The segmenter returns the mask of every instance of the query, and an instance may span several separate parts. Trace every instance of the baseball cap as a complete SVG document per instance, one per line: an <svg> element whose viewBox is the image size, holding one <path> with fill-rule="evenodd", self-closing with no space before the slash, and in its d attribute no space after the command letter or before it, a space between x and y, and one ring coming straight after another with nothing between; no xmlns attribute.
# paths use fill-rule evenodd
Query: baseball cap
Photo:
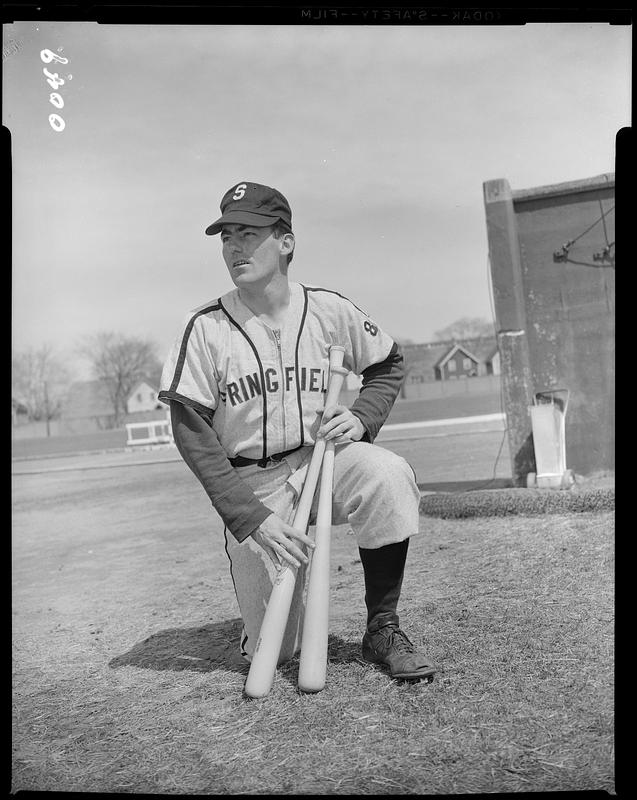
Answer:
<svg viewBox="0 0 637 800"><path fill-rule="evenodd" d="M250 182L240 182L228 190L224 195L220 204L222 216L205 229L205 234L214 235L220 232L224 224L240 224L258 227L273 225L280 219L291 228L291 220L292 214L288 201L278 190L261 184Z"/></svg>

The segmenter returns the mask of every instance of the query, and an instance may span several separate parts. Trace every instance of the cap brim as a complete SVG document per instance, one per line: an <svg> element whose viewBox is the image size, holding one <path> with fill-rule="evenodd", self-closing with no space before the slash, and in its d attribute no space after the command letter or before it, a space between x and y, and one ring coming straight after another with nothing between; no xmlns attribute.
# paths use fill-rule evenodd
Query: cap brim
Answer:
<svg viewBox="0 0 637 800"><path fill-rule="evenodd" d="M206 228L205 233L208 235L214 235L220 232L222 228L225 224L237 224L248 225L256 227L262 227L275 224L281 217L277 215L264 215L238 210L225 212L225 214Z"/></svg>

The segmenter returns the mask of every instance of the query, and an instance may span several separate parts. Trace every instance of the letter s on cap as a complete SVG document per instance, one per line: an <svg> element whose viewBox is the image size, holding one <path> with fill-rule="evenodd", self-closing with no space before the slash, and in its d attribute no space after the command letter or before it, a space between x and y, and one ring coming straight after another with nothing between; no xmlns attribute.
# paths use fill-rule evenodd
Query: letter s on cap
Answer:
<svg viewBox="0 0 637 800"><path fill-rule="evenodd" d="M233 200L239 200L244 197L247 186L245 183L238 185L235 189L235 191L232 197Z"/></svg>

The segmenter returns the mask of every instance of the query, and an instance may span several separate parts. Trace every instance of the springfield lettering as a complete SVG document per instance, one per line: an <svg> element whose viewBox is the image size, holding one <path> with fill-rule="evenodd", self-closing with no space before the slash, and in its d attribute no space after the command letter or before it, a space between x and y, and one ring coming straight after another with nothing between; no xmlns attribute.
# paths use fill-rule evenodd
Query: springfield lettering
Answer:
<svg viewBox="0 0 637 800"><path fill-rule="evenodd" d="M234 381L228 382L226 388L226 398L233 407L262 395L263 389L258 371L243 376ZM264 373L265 391L269 394L278 392L282 388L286 392L296 391L296 371L294 367L285 367L283 377L273 368L266 369ZM327 376L323 369L302 367L299 371L299 383L301 391L327 393Z"/></svg>

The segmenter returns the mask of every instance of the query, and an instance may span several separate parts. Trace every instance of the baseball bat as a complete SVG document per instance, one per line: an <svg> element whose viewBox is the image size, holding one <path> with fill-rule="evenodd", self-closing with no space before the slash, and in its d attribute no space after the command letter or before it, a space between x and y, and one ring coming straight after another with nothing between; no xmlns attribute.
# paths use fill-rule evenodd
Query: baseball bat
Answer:
<svg viewBox="0 0 637 800"><path fill-rule="evenodd" d="M290 610L297 573L296 568L287 562L275 580L261 625L259 635L244 688L245 695L252 698L261 698L267 696L272 687ZM326 440L320 439L315 443L307 473L294 517L293 526L296 530L306 533L315 492L326 447ZM334 344L329 351L329 375L325 406L332 405L337 401L344 377L333 371L337 369L341 370L345 349ZM338 376L333 380L333 373Z"/></svg>
<svg viewBox="0 0 637 800"><path fill-rule="evenodd" d="M298 688L305 692L320 692L326 684L329 617L330 570L330 560L334 455L334 441L327 441L322 466L315 536L315 548L312 554L305 609L298 677Z"/></svg>

